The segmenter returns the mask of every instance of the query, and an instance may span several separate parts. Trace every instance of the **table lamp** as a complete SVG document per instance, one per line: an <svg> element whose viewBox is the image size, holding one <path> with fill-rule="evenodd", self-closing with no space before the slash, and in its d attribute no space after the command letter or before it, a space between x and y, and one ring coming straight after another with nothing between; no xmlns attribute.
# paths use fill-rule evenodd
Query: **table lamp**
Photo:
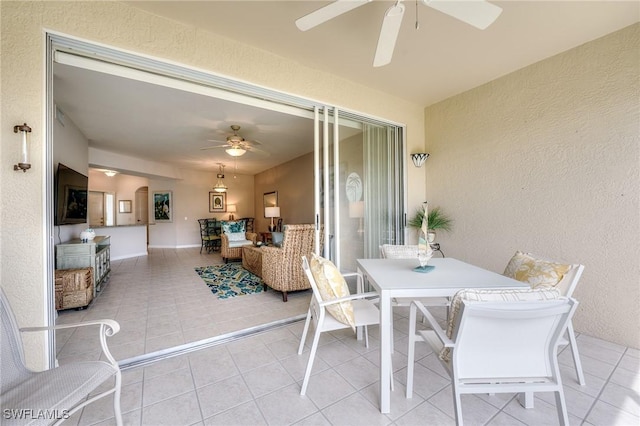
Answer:
<svg viewBox="0 0 640 426"><path fill-rule="evenodd" d="M265 207L265 217L270 218L271 218L271 223L270 221L269 230L270 232L274 232L276 227L275 226L273 218L276 217L280 217L280 208L276 206L272 207Z"/></svg>
<svg viewBox="0 0 640 426"><path fill-rule="evenodd" d="M234 215L233 213L237 212L237 210L236 205L232 204L228 204L230 205L227 205L227 210L230 214L229 215L229 221L234 220Z"/></svg>
<svg viewBox="0 0 640 426"><path fill-rule="evenodd" d="M357 232L361 235L364 231L363 227L364 209L364 201L357 201L349 203L349 217L354 218L358 218L359 222L359 226Z"/></svg>

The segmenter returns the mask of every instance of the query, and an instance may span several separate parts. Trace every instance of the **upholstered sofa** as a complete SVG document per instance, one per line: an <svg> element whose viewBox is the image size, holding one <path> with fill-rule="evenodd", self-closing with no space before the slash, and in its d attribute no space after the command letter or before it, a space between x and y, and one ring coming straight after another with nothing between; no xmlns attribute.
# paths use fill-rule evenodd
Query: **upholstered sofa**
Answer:
<svg viewBox="0 0 640 426"><path fill-rule="evenodd" d="M302 268L302 256L310 257L315 245L315 224L290 224L284 226L284 237L280 248L271 246L262 248L262 278L267 286L282 293L283 301L287 302L287 293L291 291L302 290L311 288ZM321 247L323 242L323 234L321 231L320 242Z"/></svg>
<svg viewBox="0 0 640 426"><path fill-rule="evenodd" d="M245 232L245 221L222 221L221 248L221 255L225 263L227 263L229 259L242 259L242 245L254 244L257 240L257 234L252 232Z"/></svg>

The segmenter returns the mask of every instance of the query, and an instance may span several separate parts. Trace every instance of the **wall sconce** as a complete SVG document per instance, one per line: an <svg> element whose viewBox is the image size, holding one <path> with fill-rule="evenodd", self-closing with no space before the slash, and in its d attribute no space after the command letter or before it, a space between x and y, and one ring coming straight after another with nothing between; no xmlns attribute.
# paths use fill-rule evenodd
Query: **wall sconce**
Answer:
<svg viewBox="0 0 640 426"><path fill-rule="evenodd" d="M26 172L27 169L31 168L31 164L29 162L29 140L28 134L33 130L25 123L22 125L18 125L14 126L14 133L22 132L22 136L20 162L14 165L14 170L18 171L19 170Z"/></svg>
<svg viewBox="0 0 640 426"><path fill-rule="evenodd" d="M234 213L238 212L237 211L237 208L235 204L228 204L227 207L227 212L229 212L229 219L230 221L234 220Z"/></svg>
<svg viewBox="0 0 640 426"><path fill-rule="evenodd" d="M415 167L419 167L418 168L422 166L429 156L429 154L427 153L414 153L410 155L415 166Z"/></svg>

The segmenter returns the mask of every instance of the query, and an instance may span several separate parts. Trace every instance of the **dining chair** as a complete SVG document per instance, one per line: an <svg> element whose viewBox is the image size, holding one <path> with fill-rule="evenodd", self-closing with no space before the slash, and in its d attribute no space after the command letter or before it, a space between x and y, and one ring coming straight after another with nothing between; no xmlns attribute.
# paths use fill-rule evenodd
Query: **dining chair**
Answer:
<svg viewBox="0 0 640 426"><path fill-rule="evenodd" d="M410 321L406 397L412 398L414 381L415 343L422 340L429 344L451 379L456 425L463 425L461 395L484 393L521 393L527 396L535 392L554 392L559 420L562 425L568 424L568 415L557 357L557 349L578 304L575 299L562 297L556 289L537 289L533 290L461 290L453 297L451 317L445 331L420 301L412 302L410 309ZM416 330L416 316L418 311L426 318L431 330Z"/></svg>
<svg viewBox="0 0 640 426"><path fill-rule="evenodd" d="M563 297L573 297L573 293L579 281L584 270L584 266L580 264L563 264L534 254L517 251L509 262L503 274L520 281L528 283L532 288L547 287L553 287L558 289ZM569 345L570 347L578 381L583 387L586 383L573 327L571 320L567 328L566 338L561 338L561 346Z"/></svg>
<svg viewBox="0 0 640 426"><path fill-rule="evenodd" d="M379 246L381 258L394 259L416 259L416 265L417 267L418 245L398 245L384 244ZM423 298L419 299L424 306L435 307L445 307L447 318L449 317L449 310L450 298L446 297L433 297L431 298ZM413 299L409 298L393 298L393 307L409 307ZM391 342L391 352L394 352L393 336ZM392 335L393 333L393 325L392 326ZM393 322L393 315L391 321Z"/></svg>
<svg viewBox="0 0 640 426"><path fill-rule="evenodd" d="M2 425L58 425L70 416L87 405L113 393L114 424L122 425L120 401L121 387L121 372L118 364L111 354L106 343L106 338L115 335L120 329L118 322L111 320L93 320L80 323L59 325L51 327L35 327L19 328L4 291L0 287L0 398L3 415ZM43 371L32 371L26 367L20 332L37 332L99 325L99 338L105 360L73 362ZM34 415L29 423L23 415L31 411ZM44 417L35 416L38 412L49 415ZM15 417L10 416L15 413Z"/></svg>
<svg viewBox="0 0 640 426"><path fill-rule="evenodd" d="M302 267L313 291L298 351L298 355L302 354L310 324L313 319L315 330L300 395L305 395L309 381L321 333L331 331L348 328L364 327L365 346L369 346L367 325L379 324L379 311L373 300L368 299L379 296L375 292L359 293L351 295L344 277L355 276L361 281L362 275L355 273L341 274L332 262L312 253L310 262L306 256L302 256ZM391 381L393 388L393 377Z"/></svg>

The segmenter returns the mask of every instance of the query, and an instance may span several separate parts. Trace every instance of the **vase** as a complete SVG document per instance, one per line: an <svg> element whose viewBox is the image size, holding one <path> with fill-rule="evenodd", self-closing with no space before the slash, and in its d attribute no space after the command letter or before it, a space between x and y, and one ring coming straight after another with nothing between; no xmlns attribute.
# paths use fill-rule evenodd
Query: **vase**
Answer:
<svg viewBox="0 0 640 426"><path fill-rule="evenodd" d="M95 232L92 228L88 228L86 229L80 233L80 238L83 242L87 242L93 240L95 237Z"/></svg>

